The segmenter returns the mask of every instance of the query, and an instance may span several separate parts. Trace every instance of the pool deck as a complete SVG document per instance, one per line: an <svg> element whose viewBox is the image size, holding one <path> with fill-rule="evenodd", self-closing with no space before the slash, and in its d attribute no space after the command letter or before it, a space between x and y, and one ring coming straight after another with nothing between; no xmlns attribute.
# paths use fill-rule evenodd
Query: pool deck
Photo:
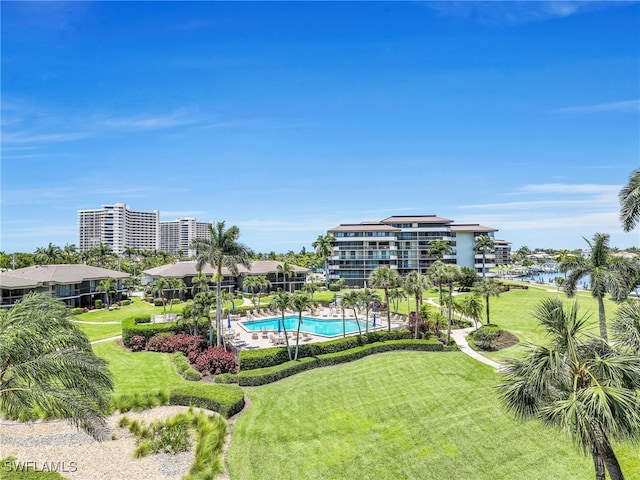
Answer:
<svg viewBox="0 0 640 480"><path fill-rule="evenodd" d="M261 332L252 332L246 329L242 323L247 321L264 320L278 318L280 317L272 314L261 316L235 317L231 321L231 330L227 329L227 322L225 318L223 328L223 336L229 337L234 336L230 343L233 346L238 345L236 349L254 349L278 346L282 346L286 344L274 345L268 336L273 335L273 331L269 331L265 339ZM342 314L339 309L331 308L319 308L312 312L310 311L303 312L303 316L308 316L322 320L342 320ZM342 333L336 336L330 336L318 335L307 333L307 338L303 337L303 333L300 332L299 344L319 342L330 340L342 337ZM370 321L369 331L387 330L388 326L385 312L377 311L376 328L371 328L372 316L372 312L370 312ZM392 313L391 329L406 326L406 322L401 320L397 321ZM288 330L290 345L295 345L295 338L296 330ZM365 326L363 318L358 317L363 333L365 330ZM357 335L358 331L354 333L347 333L347 336ZM288 312L287 315L297 315L297 312ZM352 315L345 318L351 320L356 320Z"/></svg>

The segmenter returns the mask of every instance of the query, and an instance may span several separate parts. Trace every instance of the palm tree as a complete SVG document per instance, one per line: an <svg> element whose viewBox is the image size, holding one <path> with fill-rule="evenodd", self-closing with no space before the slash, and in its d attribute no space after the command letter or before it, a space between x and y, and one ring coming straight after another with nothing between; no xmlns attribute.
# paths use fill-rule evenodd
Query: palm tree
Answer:
<svg viewBox="0 0 640 480"><path fill-rule="evenodd" d="M259 282L257 276L246 276L243 280L243 286L248 291L252 293L252 301L255 309L258 307L258 302L256 296L256 289L260 289Z"/></svg>
<svg viewBox="0 0 640 480"><path fill-rule="evenodd" d="M414 296L416 305L416 314L415 337L418 338L418 325L419 323L418 318L424 290L429 286L428 278L417 271L411 271L405 278L403 284L403 288L408 296Z"/></svg>
<svg viewBox="0 0 640 480"><path fill-rule="evenodd" d="M198 320L201 318L206 318L209 325L209 338L212 338L211 308L218 302L214 292L206 291L198 293L195 295L191 309L191 313L192 317L195 321L194 330L194 334L198 336Z"/></svg>
<svg viewBox="0 0 640 480"><path fill-rule="evenodd" d="M361 298L358 292L352 290L344 294L342 298L341 303L342 308L351 308L353 312L359 332L360 337L362 333L361 329L357 315L361 302ZM343 333L346 328L343 322Z"/></svg>
<svg viewBox="0 0 640 480"><path fill-rule="evenodd" d="M37 263L42 265L51 264L51 265L60 263L63 257L62 251L60 247L49 242L48 246L44 248L39 248L35 250L34 257Z"/></svg>
<svg viewBox="0 0 640 480"><path fill-rule="evenodd" d="M612 323L612 329L617 345L629 349L631 353L640 356L640 301L636 300L631 300L621 305L616 313Z"/></svg>
<svg viewBox="0 0 640 480"><path fill-rule="evenodd" d="M126 257L131 261L134 255L135 256L138 252L138 250L134 247L129 246L125 246L123 252Z"/></svg>
<svg viewBox="0 0 640 480"><path fill-rule="evenodd" d="M634 276L634 268L629 261L621 258L615 258L610 255L609 234L595 233L592 242L584 238L591 250L589 258L577 256L565 263L560 265L560 270L571 271L563 285L567 296L574 297L579 280L586 276L590 278L591 291L592 297L596 298L598 303L600 336L604 341L608 340L607 331L604 298L608 292L617 301L624 300L631 289L630 281Z"/></svg>
<svg viewBox="0 0 640 480"><path fill-rule="evenodd" d="M78 252L77 248L75 244L67 244L63 248L61 252L61 256L62 260L69 264L73 264L77 263L78 259Z"/></svg>
<svg viewBox="0 0 640 480"><path fill-rule="evenodd" d="M304 287L303 288L304 291L310 294L312 299L313 299L315 293L319 288L318 283L314 282L309 282L311 283L306 283Z"/></svg>
<svg viewBox="0 0 640 480"><path fill-rule="evenodd" d="M196 266L199 271L208 263L215 269L214 279L216 283L216 326L217 346L221 346L221 307L220 303L222 276L222 267L226 268L235 276L239 275L238 264L250 270L249 249L244 244L237 242L240 234L238 227L235 225L225 230L225 221L216 223L215 228L209 224L209 238L194 238L190 246L196 250ZM208 344L212 345L213 340L210 336Z"/></svg>
<svg viewBox="0 0 640 480"><path fill-rule="evenodd" d="M292 295L291 305L294 310L298 312L298 322L296 336L296 342L294 360L298 359L299 338L300 332L300 328L302 324L302 312L309 309L314 307L315 303L311 297L304 293L298 293Z"/></svg>
<svg viewBox="0 0 640 480"><path fill-rule="evenodd" d="M179 278L173 278L168 281L169 292L171 292L170 307L169 311L171 312L175 293L177 293L180 299L182 299L182 294L187 291L186 285L183 279Z"/></svg>
<svg viewBox="0 0 640 480"><path fill-rule="evenodd" d="M455 265L445 265L443 273L443 281L447 284L448 288L448 300L447 304L448 308L447 323L447 345L449 345L450 341L452 321L453 299L453 295L454 283L456 282L460 275L459 267Z"/></svg>
<svg viewBox="0 0 640 480"><path fill-rule="evenodd" d="M319 235L312 245L316 250L316 254L323 260L324 264L324 268L326 288L328 289L329 278L328 273L328 258L331 254L333 250L332 243L334 240L334 236L329 233L326 235Z"/></svg>
<svg viewBox="0 0 640 480"><path fill-rule="evenodd" d="M622 222L624 231L629 232L634 229L640 220L640 169L635 169L630 175L628 183L623 187L619 193L619 199L621 207L620 216L620 221Z"/></svg>
<svg viewBox="0 0 640 480"><path fill-rule="evenodd" d="M380 266L373 270L369 278L369 285L374 288L379 288L384 290L387 313L388 331L391 331L390 304L390 299L389 290L398 286L399 282L399 275L397 271L385 266Z"/></svg>
<svg viewBox="0 0 640 480"><path fill-rule="evenodd" d="M393 288L389 290L389 299L394 305L394 312L397 313L399 308L399 301L405 297L405 294L400 286L396 288ZM398 278L398 281L400 281L400 278Z"/></svg>
<svg viewBox="0 0 640 480"><path fill-rule="evenodd" d="M482 311L484 307L483 303L481 299L478 295L465 295L459 302L461 312L465 317L473 320L477 331L478 325L481 321Z"/></svg>
<svg viewBox="0 0 640 480"><path fill-rule="evenodd" d="M91 264L95 262L98 266L103 267L109 258L111 258L114 254L109 244L100 243L99 245L89 250L88 254L89 258L89 263Z"/></svg>
<svg viewBox="0 0 640 480"><path fill-rule="evenodd" d="M494 280L490 279L483 279L476 284L473 289L474 293L480 295L485 298L486 314L486 325L490 325L490 304L489 300L491 296L498 297L502 292L500 286Z"/></svg>
<svg viewBox="0 0 640 480"><path fill-rule="evenodd" d="M105 293L107 307L111 305L111 294L117 294L117 280L114 278L107 278L100 281L96 289L97 291L101 291Z"/></svg>
<svg viewBox="0 0 640 480"><path fill-rule="evenodd" d="M288 309L293 307L292 302L292 295L279 289L277 293L273 297L271 301L271 307L277 310L281 313L281 318L284 334L286 345L289 360L292 360L292 356L288 338L287 333L285 321L285 314Z"/></svg>
<svg viewBox="0 0 640 480"><path fill-rule="evenodd" d="M365 288L357 292L360 298L360 302L364 307L366 315L365 331L368 335L369 325L369 312L373 304L381 301L380 295L374 290L369 288Z"/></svg>
<svg viewBox="0 0 640 480"><path fill-rule="evenodd" d="M482 254L482 278L485 279L486 270L485 266L486 262L486 254L494 252L494 241L487 235L480 235L475 238L474 246L474 250Z"/></svg>
<svg viewBox="0 0 640 480"><path fill-rule="evenodd" d="M108 405L113 386L112 378L106 362L94 355L89 340L83 332L68 319L66 307L47 294L33 292L26 295L5 314L0 316L0 412L14 418L24 414L29 415L38 410L47 415L67 419L76 426L83 429L99 440L105 432L104 414Z"/></svg>
<svg viewBox="0 0 640 480"><path fill-rule="evenodd" d="M204 292L209 291L209 283L211 279L204 274L200 273L192 278L191 281L192 287L191 291L193 296L195 296L196 292Z"/></svg>
<svg viewBox="0 0 640 480"><path fill-rule="evenodd" d="M610 442L618 440L637 439L640 435L640 357L625 354L617 351L603 340L591 337L586 332L587 317L578 315L577 301L565 308L560 298L545 298L532 313L546 330L548 341L545 345L528 345L524 358L508 361L503 381L498 387L502 403L519 418L540 420L545 424L560 428L569 434L584 453L592 456L597 480L605 480L605 467L612 480L623 480L624 476Z"/></svg>
<svg viewBox="0 0 640 480"><path fill-rule="evenodd" d="M164 291L170 288L170 284L168 278L158 277L151 283L150 287L152 295L157 298L161 298L163 301L163 312L166 313L166 303L164 300Z"/></svg>
<svg viewBox="0 0 640 480"><path fill-rule="evenodd" d="M294 270L292 266L285 260L284 262L276 267L276 274L282 273L283 277L283 290L287 291L287 284L286 284L288 277L294 274ZM289 285L289 291L291 291L291 285Z"/></svg>
<svg viewBox="0 0 640 480"><path fill-rule="evenodd" d="M572 251L566 249L562 249L557 251L556 255L553 257L555 262L558 264L561 271L560 265L566 265L573 260L575 256ZM564 273L564 280L566 280L566 276L567 271L566 270L561 273Z"/></svg>
<svg viewBox="0 0 640 480"><path fill-rule="evenodd" d="M453 248L448 241L439 239L440 240L434 240L430 241L427 249L430 254L436 257L436 259L441 260L444 255L449 255L453 252Z"/></svg>
<svg viewBox="0 0 640 480"><path fill-rule="evenodd" d="M435 283L437 285L439 293L439 301L440 313L443 313L444 303L443 292L442 288L443 284L446 280L446 264L439 260L436 260L428 269L426 274L429 279L431 283Z"/></svg>

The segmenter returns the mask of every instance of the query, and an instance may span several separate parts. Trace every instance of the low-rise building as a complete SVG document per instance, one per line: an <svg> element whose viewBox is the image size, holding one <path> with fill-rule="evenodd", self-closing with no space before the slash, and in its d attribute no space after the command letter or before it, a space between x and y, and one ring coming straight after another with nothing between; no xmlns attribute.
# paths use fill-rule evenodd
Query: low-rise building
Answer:
<svg viewBox="0 0 640 480"><path fill-rule="evenodd" d="M116 280L117 299L128 289L120 282L125 278L130 277L127 273L91 266L79 264L63 264L61 265L38 265L4 272L0 272L0 289L1 293L0 302L0 307L10 307L28 293L33 291L47 293L64 302L70 307L87 307L93 305L94 300L104 298L104 293L98 289L101 281L111 278Z"/></svg>

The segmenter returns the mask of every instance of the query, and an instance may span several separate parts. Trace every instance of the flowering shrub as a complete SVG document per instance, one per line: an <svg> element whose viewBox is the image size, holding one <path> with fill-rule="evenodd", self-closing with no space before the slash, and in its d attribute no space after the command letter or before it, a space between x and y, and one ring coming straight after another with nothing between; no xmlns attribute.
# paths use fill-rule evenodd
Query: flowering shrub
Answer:
<svg viewBox="0 0 640 480"><path fill-rule="evenodd" d="M234 354L226 350L222 347L209 347L196 358L195 365L196 370L202 373L208 372L213 375L224 373L237 373L238 369L238 365Z"/></svg>
<svg viewBox="0 0 640 480"><path fill-rule="evenodd" d="M131 351L135 352L144 350L146 345L146 339L144 336L138 335L134 335L130 340L130 345Z"/></svg>
<svg viewBox="0 0 640 480"><path fill-rule="evenodd" d="M188 356L190 352L198 352L198 354L206 347L206 340L201 336L195 336L183 333L172 335L160 335L152 337L147 344L147 350L151 351L171 353L179 351Z"/></svg>

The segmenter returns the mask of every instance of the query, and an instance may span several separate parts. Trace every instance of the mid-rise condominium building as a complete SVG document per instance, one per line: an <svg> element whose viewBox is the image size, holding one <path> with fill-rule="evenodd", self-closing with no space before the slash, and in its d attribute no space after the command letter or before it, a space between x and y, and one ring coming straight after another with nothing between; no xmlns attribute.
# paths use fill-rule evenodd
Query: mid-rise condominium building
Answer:
<svg viewBox="0 0 640 480"><path fill-rule="evenodd" d="M173 255L177 255L181 252L190 257L196 254L195 250L191 248L191 243L194 238L211 238L209 227L213 227L213 222L197 222L195 218L180 218L173 221L164 221L160 222L160 250L165 251Z"/></svg>
<svg viewBox="0 0 640 480"><path fill-rule="evenodd" d="M381 265L389 266L403 276L412 271L425 272L437 258L431 250L432 242L436 240L446 241L452 248L451 253L443 255L442 262L474 268L477 272L482 273L483 265L482 255L474 250L475 238L485 234L494 240L494 252L486 253L484 261L485 273L498 264L508 263L510 243L502 240L496 241L493 236L497 229L476 224L454 224L453 220L432 215L420 216L393 216L377 222L364 222L356 224L342 224L327 231L335 237L332 243L333 251L328 261L329 281L344 279L347 285L366 286L371 272Z"/></svg>
<svg viewBox="0 0 640 480"><path fill-rule="evenodd" d="M87 251L102 244L109 245L114 253L122 255L127 247L134 248L138 250L167 251L174 256L180 252L191 256L196 253L189 247L193 238L210 238L209 226L213 224L209 222L197 222L195 218L181 218L174 221L159 221L159 210L148 212L131 210L126 204L118 203L114 205L103 205L101 209L83 210L78 210L79 251Z"/></svg>

